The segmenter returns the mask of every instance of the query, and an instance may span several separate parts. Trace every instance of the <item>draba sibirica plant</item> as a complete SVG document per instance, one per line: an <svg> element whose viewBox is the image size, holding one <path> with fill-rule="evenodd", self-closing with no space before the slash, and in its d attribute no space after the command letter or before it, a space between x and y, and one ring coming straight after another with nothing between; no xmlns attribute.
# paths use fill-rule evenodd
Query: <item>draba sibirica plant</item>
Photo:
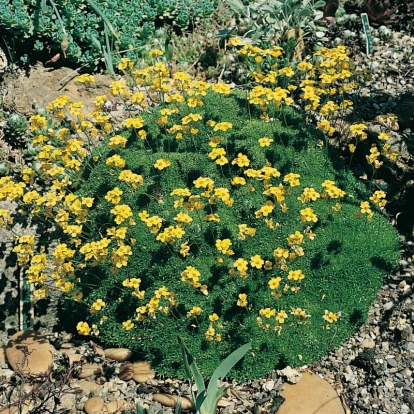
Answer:
<svg viewBox="0 0 414 414"><path fill-rule="evenodd" d="M27 282L35 285L34 297L45 298L50 281L63 291L62 302L70 324L82 335L92 335L109 345L126 346L143 354L162 374L184 376L176 339L178 333L209 376L224 357L248 341L253 346L231 374L237 379L263 376L277 365L310 363L347 338L363 322L385 275L391 271L398 258L398 236L381 211L386 193L370 194L345 168L319 145L322 132L305 122L304 118L294 107L285 75L276 74L267 88L236 91L225 83L209 84L178 71L171 76L163 62L140 70L126 60L120 62L130 81L113 81L111 95L95 97L96 111L85 116L81 104L61 95L48 106L49 117L33 116L28 123L38 152L32 166L24 170L18 181L6 176L0 179L0 199L17 203L15 213L0 209L1 225L13 229L14 214L27 214L33 222L48 221L55 229L55 247L51 251L41 238L16 233L14 252L20 265L25 267ZM121 125L115 123L105 106L108 100L122 102L126 115ZM88 150L88 144L101 138L103 142ZM153 52L154 60L162 52Z"/></svg>

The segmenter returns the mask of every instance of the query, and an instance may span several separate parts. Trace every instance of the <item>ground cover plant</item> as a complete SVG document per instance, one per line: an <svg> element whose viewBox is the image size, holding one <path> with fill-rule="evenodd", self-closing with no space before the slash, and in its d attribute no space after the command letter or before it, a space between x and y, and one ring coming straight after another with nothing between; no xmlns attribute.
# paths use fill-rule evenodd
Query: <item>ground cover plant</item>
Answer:
<svg viewBox="0 0 414 414"><path fill-rule="evenodd" d="M196 1L129 1L76 0L72 1L52 0L43 1L21 0L11 2L3 0L0 3L0 34L4 48L12 62L22 61L27 64L38 59L44 61L51 59L59 53L61 61L65 60L65 64L82 64L86 67L94 69L112 61L115 65L121 57L138 58L147 44L151 41L158 21L165 25L169 25L180 31L196 24L199 19L208 18L214 11L216 3L210 0ZM102 16L106 17L105 22Z"/></svg>
<svg viewBox="0 0 414 414"><path fill-rule="evenodd" d="M386 204L384 192L373 188L370 192L348 172L334 149L323 143L336 132L328 116L353 105L348 98L356 86L352 76L352 63L345 48L323 49L312 60L293 65L281 59L282 50L277 46L267 49L244 45L238 53L255 64L250 89L233 91L227 83L209 84L178 71L171 76L166 66L155 59L163 53L157 50L150 52L155 64L144 69L134 68L134 62L124 58L119 65L129 81L113 81L110 98L122 102L129 117L118 127L106 109L107 96L96 96L96 111L88 116L82 113L83 104L61 95L47 107L48 115L36 114L29 121L33 147L38 148L33 165L23 171L20 182L8 177L0 178L0 199L19 203L19 212L54 226L59 241L48 259L49 245L26 234L17 235L15 251L20 265L26 267L27 282L37 287L33 295L39 300L45 297L50 278L63 291L66 313L81 335L93 335L108 344L126 346L143 353L163 375L184 376L175 335L179 334L206 374L210 376L224 357L248 341L253 347L231 373L236 379L261 377L277 366L311 363L347 338L363 322L385 275L391 271L399 256L397 235L380 210ZM366 159L375 173L390 150L374 142ZM364 125L356 124L351 129L355 138L351 151L367 138ZM320 120L315 129L294 106L299 103ZM0 212L3 225L10 228L16 218L4 208ZM77 79L93 87L93 75L83 75ZM100 137L104 142L96 146L90 145ZM379 143L386 140L386 134L378 137Z"/></svg>

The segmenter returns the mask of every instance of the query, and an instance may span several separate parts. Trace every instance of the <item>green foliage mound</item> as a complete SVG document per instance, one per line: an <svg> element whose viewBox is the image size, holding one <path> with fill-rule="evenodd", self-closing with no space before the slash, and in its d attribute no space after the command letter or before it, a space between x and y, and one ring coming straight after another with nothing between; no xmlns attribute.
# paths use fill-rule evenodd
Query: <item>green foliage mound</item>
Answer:
<svg viewBox="0 0 414 414"><path fill-rule="evenodd" d="M97 9L105 15L118 37L113 36L108 28L109 43L113 61L117 63L121 57L138 58L141 50L153 37L157 19L182 29L212 14L216 5L214 0L181 1L175 0L122 1L56 0L50 1L18 0L14 1L0 0L0 33L15 59L26 54L26 59L37 58L43 54L46 61L59 51L66 31L68 43L65 63L86 64L93 67L103 60L103 49L109 54L105 33L104 23ZM123 51L122 56L117 53Z"/></svg>
<svg viewBox="0 0 414 414"><path fill-rule="evenodd" d="M130 245L132 254L126 256L127 265L113 265L123 258L103 261L87 260L75 287L83 293L82 303L67 299L65 306L77 320L87 321L102 341L115 346L125 346L142 353L154 364L159 373L171 376L184 375L177 339L177 333L197 358L197 362L206 375L210 375L224 357L246 342L252 342L252 349L232 372L235 378L253 378L265 375L276 366L311 363L348 338L363 322L385 275L391 271L398 258L397 234L380 211L373 208L374 214L369 216L360 211L360 202L369 198L366 190L338 161L332 162L320 144L321 133L305 123L301 115L289 107L277 109L267 121L259 119L259 113L241 94L221 95L211 91L203 99L204 105L195 109L183 104L163 104L152 112L142 113L146 140L132 127L122 133L128 139L125 148L110 148L109 139L97 148L90 158L91 167L78 191L78 195L95 198L87 219L87 242L98 242L119 227L126 227L126 236L118 245ZM118 179L122 170L130 170L144 179L134 190L130 183ZM131 207L132 216L122 219L114 213L114 204ZM109 161L118 154L127 164L119 168ZM177 140L174 125L187 125ZM107 197L116 188L122 191L119 199ZM109 250L113 252L118 248L112 240ZM214 150L220 149L222 155L214 157ZM316 194L313 201L303 194ZM80 262L85 257L78 253Z"/></svg>

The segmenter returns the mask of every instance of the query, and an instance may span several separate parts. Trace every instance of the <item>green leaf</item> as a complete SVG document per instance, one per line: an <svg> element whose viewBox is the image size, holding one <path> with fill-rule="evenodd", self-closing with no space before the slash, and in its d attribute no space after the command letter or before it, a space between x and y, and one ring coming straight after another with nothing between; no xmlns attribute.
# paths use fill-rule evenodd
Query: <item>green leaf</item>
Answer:
<svg viewBox="0 0 414 414"><path fill-rule="evenodd" d="M225 0L225 2L229 5L231 9L237 13L243 13L243 15L246 8L240 0Z"/></svg>
<svg viewBox="0 0 414 414"><path fill-rule="evenodd" d="M112 25L108 18L106 16L96 3L91 0L86 0L86 1L93 9L103 20L111 31L114 36L118 39L119 39L118 35L116 34L115 30Z"/></svg>
<svg viewBox="0 0 414 414"><path fill-rule="evenodd" d="M303 9L299 11L298 16L301 17L307 17L311 16L312 12L312 11L313 10L305 8L307 9Z"/></svg>
<svg viewBox="0 0 414 414"><path fill-rule="evenodd" d="M217 382L225 377L228 373L244 356L251 347L251 343L247 343L236 350L227 357L219 366L214 372L210 380L207 390L207 396L206 400L203 405L211 408L216 406L212 406L218 397L218 395L223 388L219 389L217 387Z"/></svg>
<svg viewBox="0 0 414 414"><path fill-rule="evenodd" d="M325 6L326 2L322 0L317 1L313 6L316 9L320 8L324 6Z"/></svg>
<svg viewBox="0 0 414 414"><path fill-rule="evenodd" d="M205 400L207 396L207 393L205 389L203 392L198 394L197 399L196 397L194 404L195 402L195 407L196 411L199 411Z"/></svg>
<svg viewBox="0 0 414 414"><path fill-rule="evenodd" d="M173 52L173 45L171 42L171 38L168 36L167 36L165 41L164 48L164 54L168 62L172 60Z"/></svg>
<svg viewBox="0 0 414 414"><path fill-rule="evenodd" d="M198 393L205 391L205 387L204 380L197 366L193 357L189 351L187 347L180 337L178 335L178 340L180 344L182 352L185 368L187 375L189 379L194 378L195 383L197 387Z"/></svg>

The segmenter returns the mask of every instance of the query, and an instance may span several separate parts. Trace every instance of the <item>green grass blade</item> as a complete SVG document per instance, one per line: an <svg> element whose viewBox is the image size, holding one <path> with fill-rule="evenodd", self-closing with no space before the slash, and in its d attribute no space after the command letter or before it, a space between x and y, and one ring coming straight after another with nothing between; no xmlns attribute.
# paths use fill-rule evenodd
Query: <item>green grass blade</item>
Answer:
<svg viewBox="0 0 414 414"><path fill-rule="evenodd" d="M178 337L182 352L184 362L187 375L190 380L193 376L198 392L198 393L202 393L205 389L204 380L198 367L196 364L194 359L187 347L180 337Z"/></svg>
<svg viewBox="0 0 414 414"><path fill-rule="evenodd" d="M217 382L221 379L223 379L234 366L238 362L242 359L249 349L251 349L251 343L247 343L236 350L229 355L219 366L215 371L212 376L209 383L207 390L207 397L205 403L209 408L216 398L219 390L217 386Z"/></svg>
<svg viewBox="0 0 414 414"><path fill-rule="evenodd" d="M86 0L86 1L93 9L103 20L111 31L114 36L118 39L119 39L118 35L116 33L114 28L109 20L103 12L95 2L91 0Z"/></svg>

